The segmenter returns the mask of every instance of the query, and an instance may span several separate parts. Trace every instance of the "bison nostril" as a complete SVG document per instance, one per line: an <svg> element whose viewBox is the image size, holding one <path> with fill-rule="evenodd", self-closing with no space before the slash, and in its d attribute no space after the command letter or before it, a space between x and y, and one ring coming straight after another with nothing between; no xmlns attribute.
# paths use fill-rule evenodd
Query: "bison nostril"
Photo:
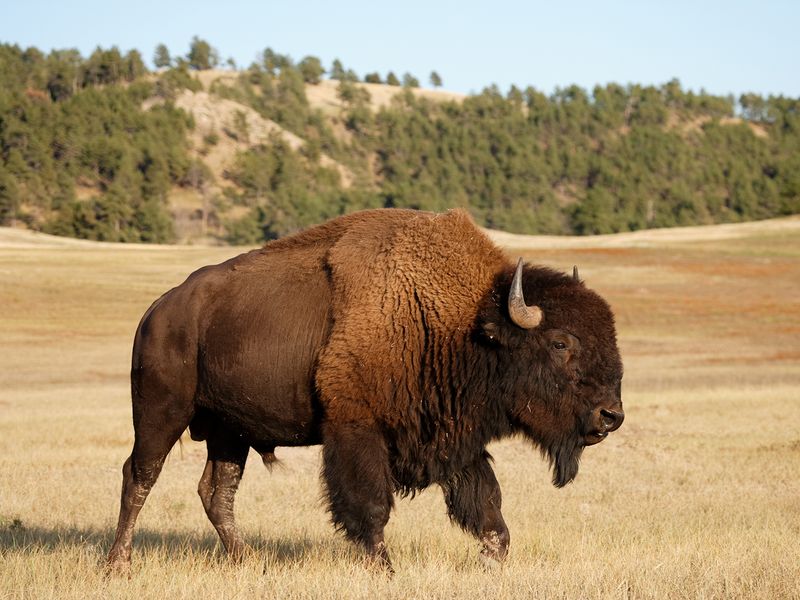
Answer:
<svg viewBox="0 0 800 600"><path fill-rule="evenodd" d="M604 408L600 410L604 425L607 431L614 431L620 427L624 419L624 413Z"/></svg>

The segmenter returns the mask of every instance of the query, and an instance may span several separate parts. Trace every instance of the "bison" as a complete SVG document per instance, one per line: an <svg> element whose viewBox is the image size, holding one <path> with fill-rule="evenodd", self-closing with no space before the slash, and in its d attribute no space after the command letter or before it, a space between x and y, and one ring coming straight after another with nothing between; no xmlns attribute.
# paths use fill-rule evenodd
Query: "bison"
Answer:
<svg viewBox="0 0 800 600"><path fill-rule="evenodd" d="M437 483L442 489L450 519L480 540L484 558L499 561L507 555L510 537L501 512L501 494L486 448L488 442L519 433L531 440L551 462L554 486L562 487L575 478L583 449L604 439L624 418L621 400L622 365L617 346L613 313L606 302L578 279L577 270L570 276L545 268L511 263L461 209L439 214L385 208L346 215L191 274L186 281L157 299L141 318L134 340L131 375L134 445L124 465L119 523L107 563L112 570L129 568L134 523L167 455L187 427L193 440L206 441L208 458L197 489L205 511L230 556L240 560L246 548L234 522L234 497L251 447L269 464L277 446L322 445L322 475L332 522L379 564L392 569L383 536L396 493L409 494Z"/></svg>

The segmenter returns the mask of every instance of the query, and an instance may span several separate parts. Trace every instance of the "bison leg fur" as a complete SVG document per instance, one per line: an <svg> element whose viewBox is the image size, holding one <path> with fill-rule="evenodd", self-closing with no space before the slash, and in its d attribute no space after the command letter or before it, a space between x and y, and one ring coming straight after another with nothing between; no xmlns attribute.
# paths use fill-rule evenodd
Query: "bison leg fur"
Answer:
<svg viewBox="0 0 800 600"><path fill-rule="evenodd" d="M240 562L246 550L246 546L241 537L236 526L234 516L234 498L243 473L249 447L237 436L222 428L217 428L210 433L207 439L208 459L202 476L198 485L198 492L207 516L217 532L228 554L234 562Z"/></svg>
<svg viewBox="0 0 800 600"><path fill-rule="evenodd" d="M510 535L501 513L501 493L500 488L489 462L490 456L485 451L481 457L442 486L450 519L466 531L477 537L482 544L481 559L488 566L493 566L504 560L507 555L510 541Z"/></svg>
<svg viewBox="0 0 800 600"><path fill-rule="evenodd" d="M376 430L356 424L336 425L326 424L323 434L323 477L327 487L328 500L333 523L351 540L363 546L371 560L389 572L393 572L384 539L384 528L388 521L393 504L393 487L387 447L384 438Z"/></svg>
<svg viewBox="0 0 800 600"><path fill-rule="evenodd" d="M151 436L141 436L138 429L132 453L123 465L123 480L118 523L115 538L107 560L107 572L128 572L130 566L132 539L136 520L152 487L157 479L167 455L188 423L188 418L187 423L174 427L166 427L156 432Z"/></svg>

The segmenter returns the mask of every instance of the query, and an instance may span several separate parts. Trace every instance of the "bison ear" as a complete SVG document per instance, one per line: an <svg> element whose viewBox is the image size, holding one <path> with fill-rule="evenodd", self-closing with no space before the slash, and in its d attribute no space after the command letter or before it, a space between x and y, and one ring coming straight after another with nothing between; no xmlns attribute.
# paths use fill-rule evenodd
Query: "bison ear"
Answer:
<svg viewBox="0 0 800 600"><path fill-rule="evenodd" d="M481 323L480 332L481 337L487 342L492 345L500 345L499 337L501 333L500 328L496 323L489 321Z"/></svg>

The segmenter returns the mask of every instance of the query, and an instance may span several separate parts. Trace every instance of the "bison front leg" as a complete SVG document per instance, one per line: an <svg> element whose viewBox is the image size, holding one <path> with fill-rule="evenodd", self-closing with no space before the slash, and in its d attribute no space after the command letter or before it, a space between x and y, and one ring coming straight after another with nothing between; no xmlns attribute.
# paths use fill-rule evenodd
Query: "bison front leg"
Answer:
<svg viewBox="0 0 800 600"><path fill-rule="evenodd" d="M338 529L343 530L349 539L364 546L370 558L391 573L392 569L384 538L384 528L388 521L393 504L393 489L386 442L377 430L365 426L353 424L338 425L326 424L323 433L323 475L327 488L329 507L333 522Z"/></svg>
<svg viewBox="0 0 800 600"><path fill-rule="evenodd" d="M489 462L490 456L485 451L481 457L442 486L450 518L466 531L476 536L482 543L481 559L488 566L494 566L506 558L510 541L510 535L501 513L501 490Z"/></svg>

